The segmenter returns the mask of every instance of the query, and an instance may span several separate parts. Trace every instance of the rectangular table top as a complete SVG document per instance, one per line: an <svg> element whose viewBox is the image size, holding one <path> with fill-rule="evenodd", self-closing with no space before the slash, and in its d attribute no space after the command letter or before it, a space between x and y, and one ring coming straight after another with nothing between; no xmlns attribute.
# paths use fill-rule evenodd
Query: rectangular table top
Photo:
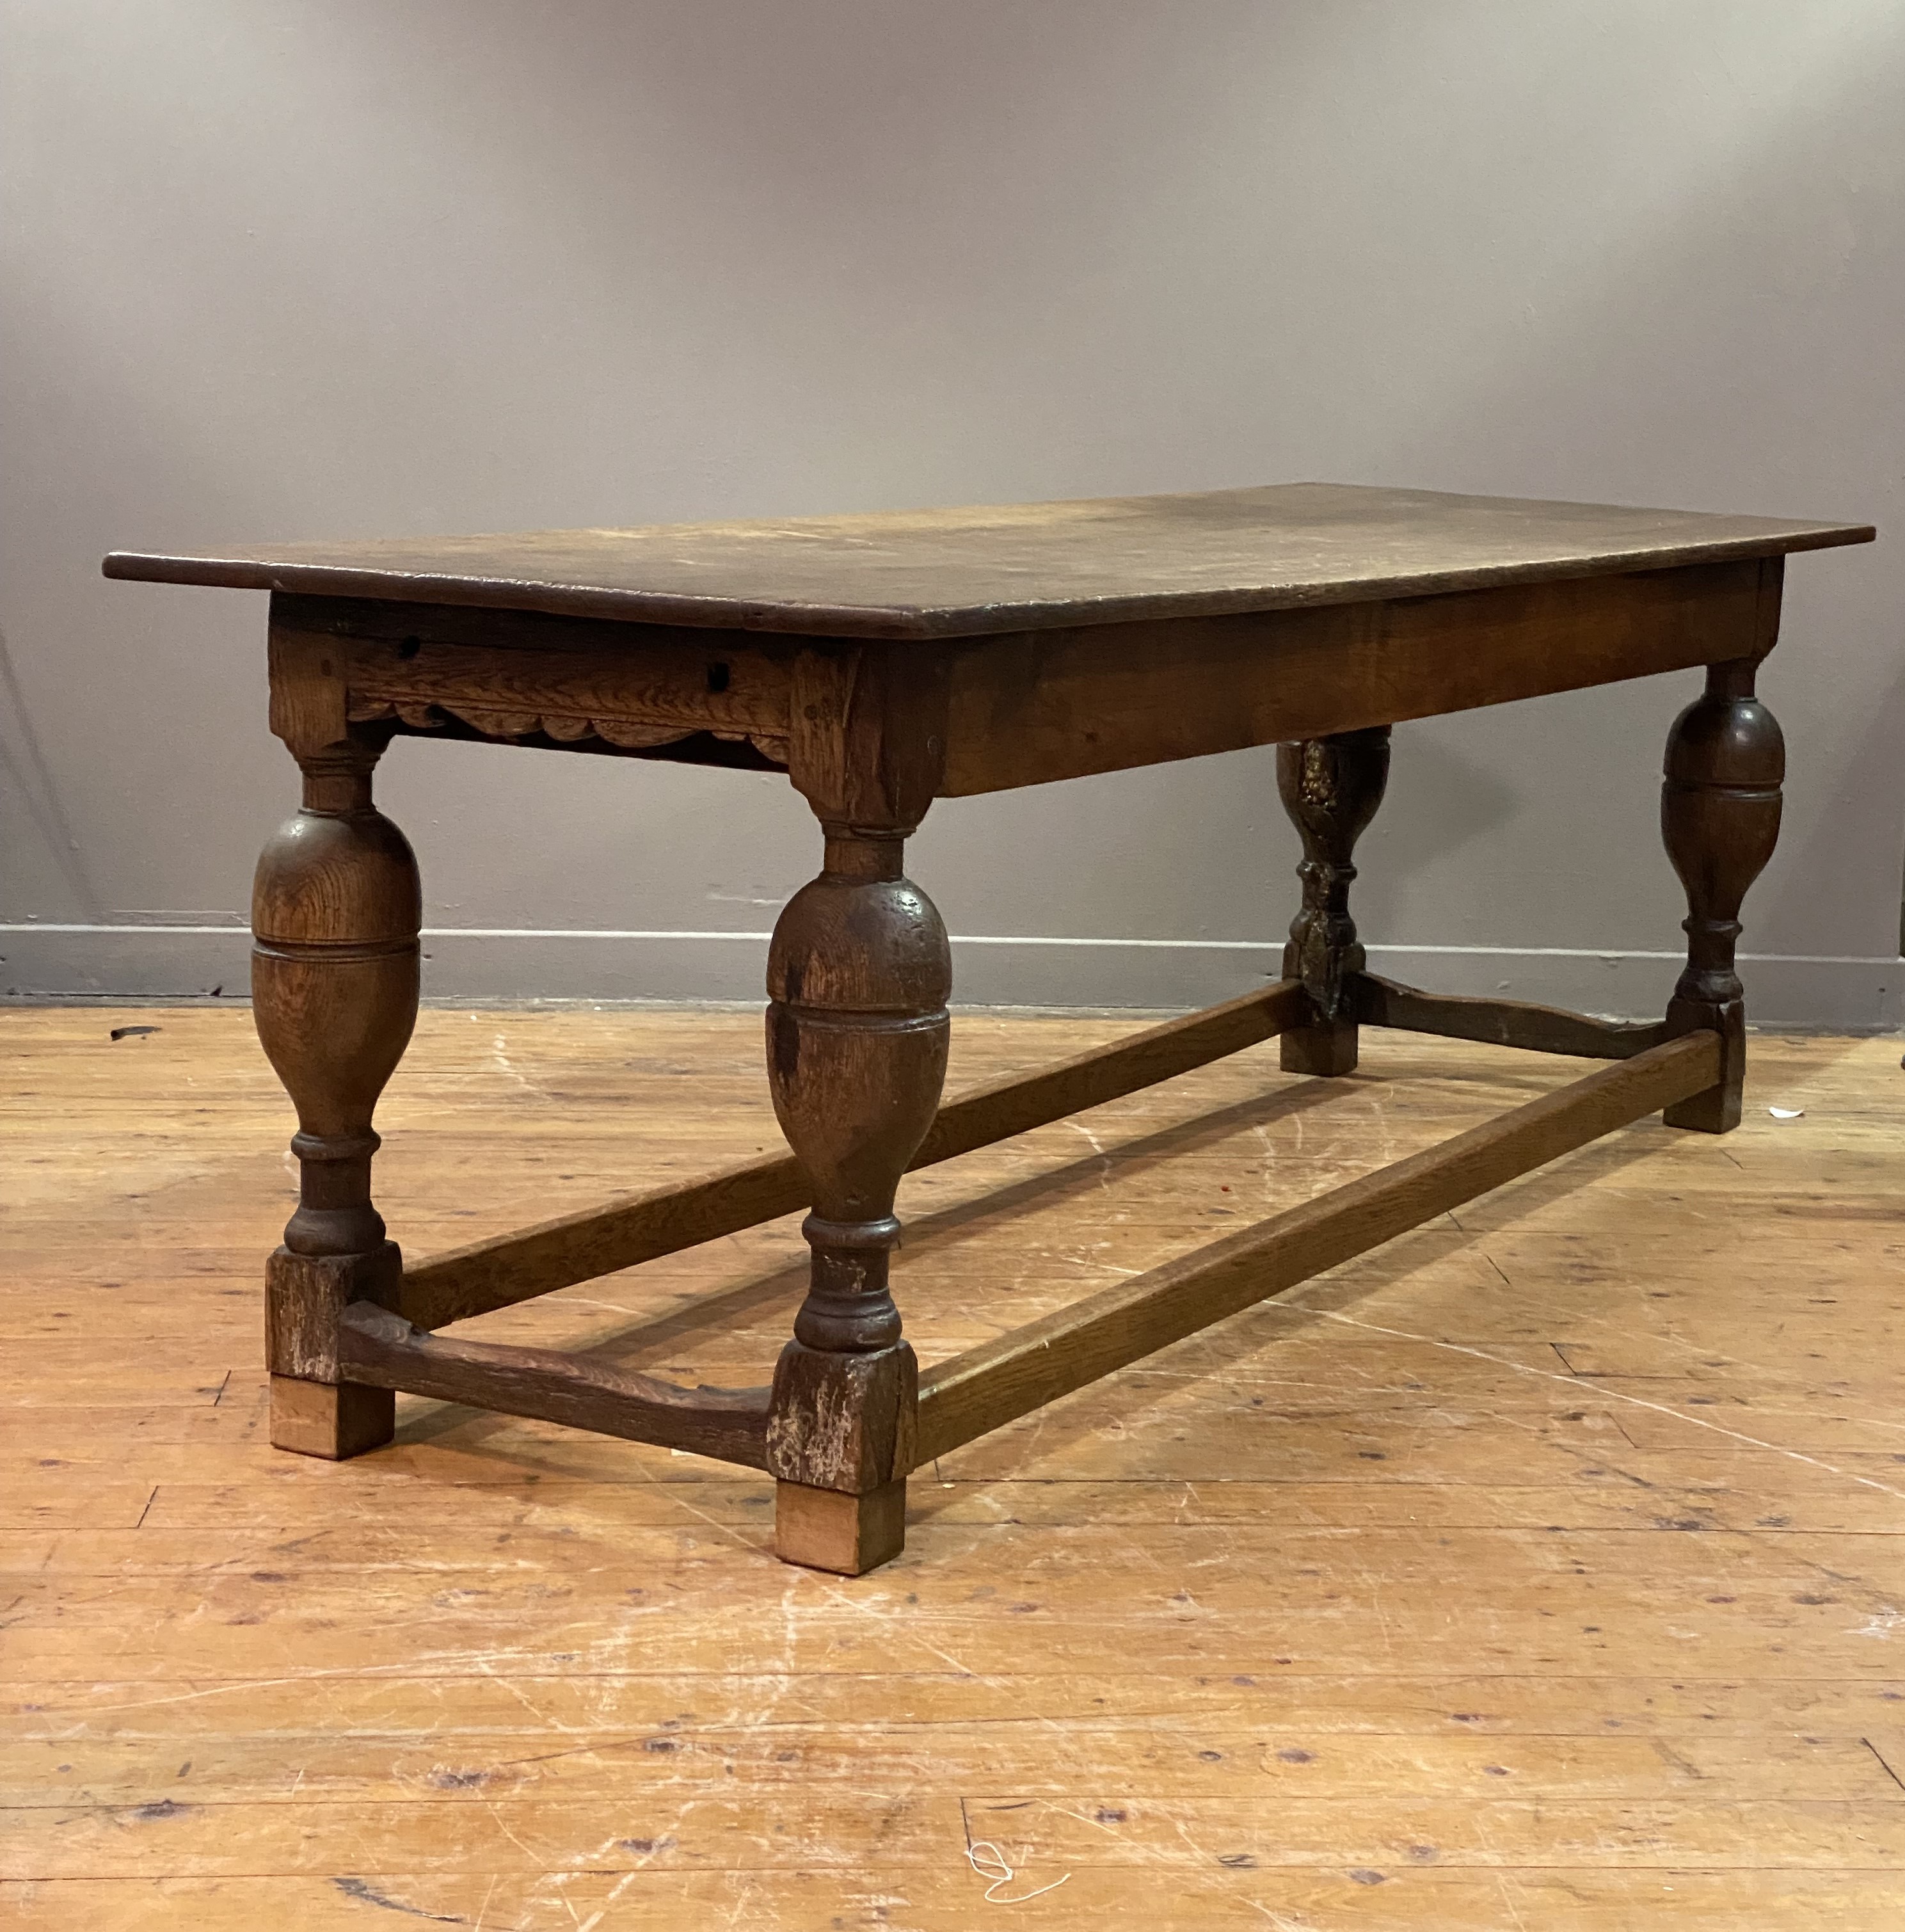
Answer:
<svg viewBox="0 0 1905 1932"><path fill-rule="evenodd" d="M1304 482L1192 494L748 521L476 536L251 545L197 557L113 552L104 565L108 577L359 598L420 602L650 622L856 638L933 638L1352 602L1765 556L1871 540L1864 526Z"/></svg>

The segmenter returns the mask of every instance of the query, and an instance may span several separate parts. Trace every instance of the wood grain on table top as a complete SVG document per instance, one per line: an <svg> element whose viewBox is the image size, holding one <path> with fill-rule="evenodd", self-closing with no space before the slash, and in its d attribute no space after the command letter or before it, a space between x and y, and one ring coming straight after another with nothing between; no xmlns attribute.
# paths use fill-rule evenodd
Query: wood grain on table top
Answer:
<svg viewBox="0 0 1905 1932"><path fill-rule="evenodd" d="M332 596L481 606L636 621L843 636L926 638L1361 601L1759 556L1869 541L1874 531L1860 526L1306 482L1192 494L697 524L254 545L193 557L113 552L104 566L108 577Z"/></svg>

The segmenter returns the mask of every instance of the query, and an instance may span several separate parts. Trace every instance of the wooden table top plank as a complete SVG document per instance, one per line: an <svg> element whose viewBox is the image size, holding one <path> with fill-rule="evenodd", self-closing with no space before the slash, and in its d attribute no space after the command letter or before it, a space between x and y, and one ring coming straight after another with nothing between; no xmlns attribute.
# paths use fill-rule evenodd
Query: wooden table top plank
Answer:
<svg viewBox="0 0 1905 1932"><path fill-rule="evenodd" d="M1872 526L1316 483L1189 494L698 524L258 545L196 556L114 552L104 560L107 577L331 596L448 604L638 622L858 638L924 639L1353 602L1766 556L1871 540Z"/></svg>

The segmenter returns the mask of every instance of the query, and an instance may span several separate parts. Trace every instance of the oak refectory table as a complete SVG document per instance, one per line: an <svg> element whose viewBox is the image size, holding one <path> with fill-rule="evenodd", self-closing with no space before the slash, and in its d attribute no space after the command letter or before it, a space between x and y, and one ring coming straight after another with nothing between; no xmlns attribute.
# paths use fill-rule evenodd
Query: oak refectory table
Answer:
<svg viewBox="0 0 1905 1932"><path fill-rule="evenodd" d="M907 1474L922 1462L1656 1109L1673 1126L1722 1133L1740 1118L1744 1014L1734 956L1742 896L1772 853L1780 817L1784 746L1754 678L1775 640L1786 554L1870 539L1869 527L1342 486L1294 484L1193 494L746 523L256 547L196 558L114 554L109 576L270 590L271 724L302 771L303 806L265 848L254 886L254 1009L264 1047L296 1106L302 1196L266 1272L272 1442L301 1454L350 1457L390 1439L398 1390L674 1447L772 1473L778 1552L790 1562L858 1574L902 1548ZM822 868L779 915L768 958L766 1077L791 1152L406 1264L371 1201L372 1112L410 1036L418 998L419 880L409 844L372 803L372 770L397 736L448 738L786 773L821 826ZM1616 1063L1480 1126L922 1371L888 1289L899 1178L1280 1035L1283 1070L1329 1078L1354 1069L1359 1024L1389 1025ZM949 1034L950 946L938 912L903 872L903 844L934 801L1274 743L1280 794L1302 837L1301 901L1277 982L1064 1064L940 1102ZM1687 964L1661 1022L1625 1025L1519 1004L1417 992L1370 974L1347 906L1353 844L1379 803L1396 722L1698 667L1706 682L1668 737L1661 824L1688 901ZM805 1208L812 1277L770 1387L694 1390L560 1352L442 1337L446 1326Z"/></svg>

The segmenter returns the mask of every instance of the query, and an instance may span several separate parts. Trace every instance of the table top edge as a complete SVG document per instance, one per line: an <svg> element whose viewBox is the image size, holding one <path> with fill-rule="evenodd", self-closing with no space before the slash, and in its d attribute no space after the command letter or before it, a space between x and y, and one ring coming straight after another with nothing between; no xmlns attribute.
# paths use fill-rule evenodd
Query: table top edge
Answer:
<svg viewBox="0 0 1905 1932"><path fill-rule="evenodd" d="M113 551L102 561L108 579L272 592L298 596L520 610L637 623L893 641L927 641L1014 632L1240 614L1412 597L1759 559L1874 542L1874 525L1792 524L1773 533L1652 549L1612 550L1598 556L1442 568L1279 586L959 606L779 602L475 575L268 562L256 558Z"/></svg>

